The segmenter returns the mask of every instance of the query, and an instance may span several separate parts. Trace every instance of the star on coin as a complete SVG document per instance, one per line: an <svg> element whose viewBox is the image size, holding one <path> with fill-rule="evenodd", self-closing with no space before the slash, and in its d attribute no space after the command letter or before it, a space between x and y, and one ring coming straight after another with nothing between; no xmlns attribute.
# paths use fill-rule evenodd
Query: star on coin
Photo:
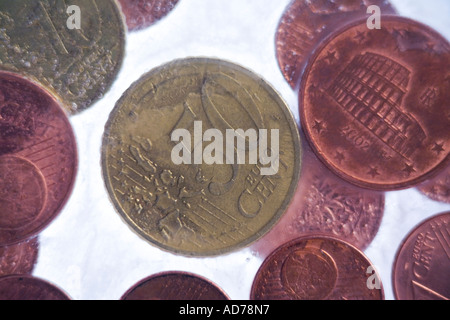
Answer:
<svg viewBox="0 0 450 320"><path fill-rule="evenodd" d="M374 167L371 167L370 171L367 173L373 177L371 178L375 178L375 177L380 175L379 171L378 173L378 168Z"/></svg>
<svg viewBox="0 0 450 320"><path fill-rule="evenodd" d="M443 149L444 144L442 142L441 144L435 143L435 144L432 150L436 152L439 156L440 153L445 151L444 147Z"/></svg>
<svg viewBox="0 0 450 320"><path fill-rule="evenodd" d="M316 130L318 134L322 133L323 129L324 131L324 127L323 123L316 120L315 121L315 126L314 124L313 129L315 129Z"/></svg>
<svg viewBox="0 0 450 320"><path fill-rule="evenodd" d="M336 59L337 61L336 52L337 51L329 51L327 55L327 56L323 59L328 61L328 64L332 64Z"/></svg>
<svg viewBox="0 0 450 320"><path fill-rule="evenodd" d="M406 173L409 176L413 173L417 171L415 170L414 166L406 164L405 163L405 167L402 171Z"/></svg>
<svg viewBox="0 0 450 320"><path fill-rule="evenodd" d="M345 157L343 153L338 151L337 153L336 151L336 155L335 158L339 163L340 165L345 159Z"/></svg>

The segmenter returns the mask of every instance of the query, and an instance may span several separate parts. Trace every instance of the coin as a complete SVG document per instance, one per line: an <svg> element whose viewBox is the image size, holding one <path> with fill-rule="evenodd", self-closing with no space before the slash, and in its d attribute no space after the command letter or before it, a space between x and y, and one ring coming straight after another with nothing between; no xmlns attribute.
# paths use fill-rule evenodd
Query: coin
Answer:
<svg viewBox="0 0 450 320"><path fill-rule="evenodd" d="M68 3L63 0L18 0L14 1L0 1L0 69L23 74L43 84L59 96L69 114L79 113L89 107L106 93L116 76L121 66L124 54L125 36L125 27L121 13L116 2L112 0L75 0Z"/></svg>
<svg viewBox="0 0 450 320"><path fill-rule="evenodd" d="M379 190L398 190L414 186L430 178L445 167L449 161L450 127L449 105L450 97L450 74L447 67L450 63L450 45L445 39L428 27L412 20L393 16L385 16L380 30L368 30L365 20L350 25L339 31L321 46L311 60L303 77L299 102L302 127L314 151L327 166L341 177L361 187Z"/></svg>
<svg viewBox="0 0 450 320"><path fill-rule="evenodd" d="M14 275L0 278L0 300L11 301L59 301L70 300L70 297L60 289L48 282L32 276L24 275Z"/></svg>
<svg viewBox="0 0 450 320"><path fill-rule="evenodd" d="M122 10L126 18L126 22L129 31L135 31L143 29L148 27L155 23L161 19L174 9L177 4L179 0L119 0Z"/></svg>
<svg viewBox="0 0 450 320"><path fill-rule="evenodd" d="M377 234L383 217L385 204L385 193L360 188L346 182L335 175L320 162L306 143L303 147L303 154L301 178L296 192L291 203L286 212L278 223L268 234L251 246L252 250L261 257L266 257L277 248L285 243L307 235L323 234L346 241L361 250L366 250Z"/></svg>
<svg viewBox="0 0 450 320"><path fill-rule="evenodd" d="M395 297L399 300L450 300L450 279L448 276L450 272L450 212L446 212L432 217L423 222L411 231L403 241L397 253L394 264L392 278Z"/></svg>
<svg viewBox="0 0 450 320"><path fill-rule="evenodd" d="M286 9L281 19L277 30L276 37L277 58L281 70L285 78L293 89L298 86L302 71L306 64L308 59L318 45L331 34L336 30L353 21L365 17L370 18L366 11L370 5L377 5L380 9L382 14L395 14L396 10L386 0L340 0L336 1L328 0L315 1L305 0L293 0Z"/></svg>
<svg viewBox="0 0 450 320"><path fill-rule="evenodd" d="M121 300L207 300L229 300L229 297L216 285L210 281L204 278L194 274L183 272L165 272L145 278L131 288L122 296Z"/></svg>
<svg viewBox="0 0 450 320"><path fill-rule="evenodd" d="M9 275L26 274L31 274L33 271L37 260L39 248L39 240L37 236L31 239L23 242L16 245L5 247L0 247L0 277Z"/></svg>
<svg viewBox="0 0 450 320"><path fill-rule="evenodd" d="M450 166L449 166L435 177L433 179L429 180L418 186L418 190L431 199L439 202L450 203Z"/></svg>
<svg viewBox="0 0 450 320"><path fill-rule="evenodd" d="M273 252L263 263L256 275L251 292L251 300L384 300L384 291L377 275L378 288L369 286L370 278L374 271L370 261L356 248L342 241L328 237L312 237L297 239L282 246Z"/></svg>
<svg viewBox="0 0 450 320"><path fill-rule="evenodd" d="M102 151L102 164L104 179L113 204L127 223L146 240L164 250L187 256L205 256L218 255L237 250L260 238L277 222L291 200L299 178L301 150L298 127L288 107L270 85L250 71L229 62L205 58L189 58L171 62L155 69L145 75L130 88L117 103L106 126ZM234 143L234 137L227 139L229 132L244 139L244 133L254 133L254 137L247 136L245 146ZM272 153L274 162L270 163L255 154L257 149L263 153ZM172 137L180 132L186 136L181 143L174 142ZM183 159L173 158L183 153ZM210 141L216 139L213 147Z"/></svg>
<svg viewBox="0 0 450 320"><path fill-rule="evenodd" d="M0 147L0 194L0 204L3 210L0 215L0 246L6 246L19 243L36 235L52 222L62 209L71 194L77 169L77 151L75 139L70 122L57 100L52 96L41 86L16 74L5 72L0 72Z"/></svg>

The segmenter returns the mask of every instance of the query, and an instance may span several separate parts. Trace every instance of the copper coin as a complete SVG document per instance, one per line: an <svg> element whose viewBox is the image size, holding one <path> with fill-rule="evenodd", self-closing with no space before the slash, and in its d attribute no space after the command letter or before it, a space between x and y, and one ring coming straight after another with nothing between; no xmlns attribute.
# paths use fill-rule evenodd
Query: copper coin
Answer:
<svg viewBox="0 0 450 320"><path fill-rule="evenodd" d="M303 236L322 234L341 239L353 245L361 250L365 250L371 243L377 234L383 217L385 205L385 193L360 188L346 182L338 177L324 166L317 158L309 147L305 144L301 176L296 193L289 207L278 224L265 236L251 247L259 256L265 257L282 244Z"/></svg>
<svg viewBox="0 0 450 320"><path fill-rule="evenodd" d="M450 165L436 177L430 180L425 182L418 187L418 190L424 194L431 199L439 202L450 203Z"/></svg>
<svg viewBox="0 0 450 320"><path fill-rule="evenodd" d="M197 275L184 272L164 272L147 278L141 281L131 288L122 296L121 300L195 300L229 300L228 296L223 291L210 281Z"/></svg>
<svg viewBox="0 0 450 320"><path fill-rule="evenodd" d="M38 237L36 237L18 244L6 247L0 247L0 277L9 275L26 274L31 274L34 269L37 260L39 248L39 241Z"/></svg>
<svg viewBox="0 0 450 320"><path fill-rule="evenodd" d="M370 5L376 5L380 7L382 14L395 14L396 10L386 0L322 0L318 1L302 0L293 0L285 11L279 24L276 36L276 45L278 62L284 76L292 88L296 88L298 84L303 69L309 57L317 46L328 36L337 29L357 19L368 17L367 10Z"/></svg>
<svg viewBox="0 0 450 320"><path fill-rule="evenodd" d="M0 300L19 301L28 301L26 300L35 301L43 301L70 300L70 297L64 292L51 283L35 277L23 275L13 275L0 278Z"/></svg>
<svg viewBox="0 0 450 320"><path fill-rule="evenodd" d="M444 38L428 27L412 20L393 16L383 18L381 30L369 30L365 20L348 26L331 37L320 47L308 65L302 80L300 99L300 110L302 127L314 151L330 169L346 180L359 186L379 190L396 190L410 187L430 178L449 163L450 137L450 74L448 70L450 63L450 45Z"/></svg>
<svg viewBox="0 0 450 320"><path fill-rule="evenodd" d="M450 211L433 217L425 221L418 226L405 238L398 251L393 269L393 284L395 297L399 300L450 300Z"/></svg>
<svg viewBox="0 0 450 320"><path fill-rule="evenodd" d="M379 289L369 286L371 269L371 262L365 257L363 253L354 247L342 241L328 237L310 237L297 239L284 245L273 252L263 263L256 275L251 292L251 300L384 300L384 292L380 281Z"/></svg>
<svg viewBox="0 0 450 320"><path fill-rule="evenodd" d="M123 14L125 15L126 21L127 26L129 31L135 31L143 29L148 27L155 23L167 15L177 4L179 0L119 0L120 6L121 4Z"/></svg>
<svg viewBox="0 0 450 320"><path fill-rule="evenodd" d="M73 188L77 167L77 152L75 139L70 122L56 99L44 89L35 83L12 73L0 72L0 147L0 204L2 208L0 215L0 246L16 244L32 237L44 229L59 213L68 199Z"/></svg>

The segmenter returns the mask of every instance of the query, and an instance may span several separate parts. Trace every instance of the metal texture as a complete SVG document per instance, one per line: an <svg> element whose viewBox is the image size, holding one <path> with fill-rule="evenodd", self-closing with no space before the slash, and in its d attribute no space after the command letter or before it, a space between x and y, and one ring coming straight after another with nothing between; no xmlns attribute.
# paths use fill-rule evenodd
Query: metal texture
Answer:
<svg viewBox="0 0 450 320"><path fill-rule="evenodd" d="M446 169L441 172L434 178L418 186L418 190L431 199L435 201L446 203L450 203L450 165Z"/></svg>
<svg viewBox="0 0 450 320"><path fill-rule="evenodd" d="M31 239L18 244L6 247L0 247L0 277L9 275L26 274L30 274L33 272L37 259L39 251L39 237L35 237Z"/></svg>
<svg viewBox="0 0 450 320"><path fill-rule="evenodd" d="M368 271L371 264L361 251L342 241L327 237L311 237L297 239L282 246L273 252L263 263L256 275L251 292L251 300L384 300L384 292L380 282L380 289L370 289L367 284L369 276Z"/></svg>
<svg viewBox="0 0 450 320"><path fill-rule="evenodd" d="M314 151L329 168L348 181L362 187L378 190L398 190L414 186L430 178L445 167L449 161L450 129L450 118L448 101L450 101L450 75L447 68L450 63L450 45L445 39L428 27L412 20L394 16L387 17L383 18L381 30L368 30L366 20L347 26L330 37L317 51L310 61L303 77L299 102L302 127Z"/></svg>
<svg viewBox="0 0 450 320"><path fill-rule="evenodd" d="M423 222L414 229L403 241L397 253L393 269L392 279L395 297L399 300L450 300L450 279L448 275L450 274L450 211L433 217Z"/></svg>
<svg viewBox="0 0 450 320"><path fill-rule="evenodd" d="M59 213L71 194L77 170L77 149L75 139L70 122L57 100L43 88L32 82L15 74L0 71L0 202L2 209L0 216L0 247L18 243L28 239L36 235L46 227Z"/></svg>
<svg viewBox="0 0 450 320"><path fill-rule="evenodd" d="M48 282L38 278L27 275L13 275L0 278L0 300L5 301L65 301L70 300L70 297L60 289Z"/></svg>
<svg viewBox="0 0 450 320"><path fill-rule="evenodd" d="M148 27L152 25L160 20L172 11L177 4L179 0L119 0L121 7L126 19L126 23L129 31L136 31L141 30Z"/></svg>
<svg viewBox="0 0 450 320"><path fill-rule="evenodd" d="M385 196L383 192L373 191L360 188L346 182L327 169L317 158L306 143L303 147L303 154L301 178L296 192L288 209L276 226L260 240L251 246L252 250L261 257L266 257L278 247L288 242L304 236L321 234L338 238L351 244L361 250L365 250L372 242L377 234L384 215L385 201Z"/></svg>
<svg viewBox="0 0 450 320"><path fill-rule="evenodd" d="M76 0L68 2L64 0L18 0L12 1L0 0L0 68L6 70L27 75L52 90L54 94L59 96L67 111L73 114L83 111L99 99L106 93L116 76L121 66L124 54L125 38L125 27L122 15L116 2L112 0ZM70 10L75 4L79 9L80 29L73 28L69 22L77 18L76 11Z"/></svg>
<svg viewBox="0 0 450 320"><path fill-rule="evenodd" d="M276 92L263 80L249 71L225 61L203 58L193 58L175 61L155 69L144 76L129 89L118 102L106 126L102 152L102 166L107 189L116 208L128 224L148 241L170 252L190 256L205 256L218 255L233 251L248 245L262 236L277 222L287 207L298 184L301 152L298 128L289 109ZM175 165L171 159L171 153L176 144L170 140L174 129L186 129L194 135L194 121L202 121L204 130L215 128L224 134L227 129L279 129L279 171L274 175L261 175L263 164L236 164L194 164Z"/></svg>
<svg viewBox="0 0 450 320"><path fill-rule="evenodd" d="M317 1L305 0L293 0L287 8L284 13L279 24L276 35L276 41L277 57L280 68L285 78L293 89L297 88L303 70L310 56L320 43L336 30L353 21L365 17L369 17L367 10L370 5L376 5L380 7L382 14L395 14L396 10L386 0L321 0Z"/></svg>
<svg viewBox="0 0 450 320"><path fill-rule="evenodd" d="M183 272L166 272L151 276L141 281L128 290L122 297L121 300L170 300L174 301L187 300L187 301L202 300L216 301L221 300L229 300L229 297L216 285L210 281L204 278L194 274Z"/></svg>

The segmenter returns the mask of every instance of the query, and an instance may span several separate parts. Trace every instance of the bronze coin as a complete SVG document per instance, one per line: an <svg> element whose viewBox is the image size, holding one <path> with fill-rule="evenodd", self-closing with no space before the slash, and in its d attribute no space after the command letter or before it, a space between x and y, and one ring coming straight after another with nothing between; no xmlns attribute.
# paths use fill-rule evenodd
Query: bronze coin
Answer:
<svg viewBox="0 0 450 320"><path fill-rule="evenodd" d="M450 211L428 219L419 225L405 238L400 247L396 257L393 269L393 286L396 299L401 300L450 300L450 294Z"/></svg>
<svg viewBox="0 0 450 320"><path fill-rule="evenodd" d="M12 245L28 239L42 231L59 214L69 197L73 187L77 168L77 152L75 139L70 122L57 100L39 85L15 74L0 71L0 147L0 203L3 209L0 215L0 246Z"/></svg>
<svg viewBox="0 0 450 320"><path fill-rule="evenodd" d="M303 236L322 234L341 239L353 245L361 250L365 250L371 243L377 234L384 214L385 202L385 196L383 192L373 191L357 187L341 179L325 167L317 158L309 147L305 143L303 156L301 178L295 195L290 205L280 221L270 232L250 248L261 257L266 257L274 250L283 244Z"/></svg>
<svg viewBox="0 0 450 320"><path fill-rule="evenodd" d="M54 285L41 279L35 277L24 275L14 275L0 278L0 300L19 301L59 301L70 300L70 297L65 293Z"/></svg>
<svg viewBox="0 0 450 320"><path fill-rule="evenodd" d="M39 241L38 237L36 237L18 244L6 247L0 247L0 277L9 275L26 274L31 274L34 269L37 260L39 248Z"/></svg>
<svg viewBox="0 0 450 320"><path fill-rule="evenodd" d="M265 260L256 275L251 292L251 300L384 300L384 292L380 282L379 288L372 289L368 284L371 271L371 263L360 250L342 241L328 237L316 237L312 236L294 240L278 248Z"/></svg>
<svg viewBox="0 0 450 320"><path fill-rule="evenodd" d="M219 288L214 284L208 280L196 275L184 272L165 272L147 278L141 281L127 291L120 300L196 300L229 300L229 297Z"/></svg>
<svg viewBox="0 0 450 320"><path fill-rule="evenodd" d="M450 99L450 45L445 39L427 26L402 17L386 16L383 20L381 30L368 30L366 20L351 24L324 42L310 61L303 77L300 94L300 110L302 127L314 151L330 169L346 180L359 186L379 190L394 190L403 189L419 184L444 168L449 161L450 129L449 103Z"/></svg>
<svg viewBox="0 0 450 320"><path fill-rule="evenodd" d="M121 7L126 19L126 23L129 31L135 31L143 29L148 27L155 23L167 15L171 11L172 11L177 4L179 0L119 0Z"/></svg>
<svg viewBox="0 0 450 320"><path fill-rule="evenodd" d="M450 203L450 165L445 170L438 174L439 175L430 180L425 182L419 186L418 185L418 190L431 199L439 202Z"/></svg>
<svg viewBox="0 0 450 320"><path fill-rule="evenodd" d="M309 57L317 46L328 36L337 29L357 19L368 17L367 8L371 5L376 5L380 7L382 14L395 14L396 10L387 1L381 0L340 0L336 1L328 0L313 1L307 0L293 0L285 11L279 24L276 36L276 45L278 62L284 76L292 88L296 88L300 79L302 71Z"/></svg>

